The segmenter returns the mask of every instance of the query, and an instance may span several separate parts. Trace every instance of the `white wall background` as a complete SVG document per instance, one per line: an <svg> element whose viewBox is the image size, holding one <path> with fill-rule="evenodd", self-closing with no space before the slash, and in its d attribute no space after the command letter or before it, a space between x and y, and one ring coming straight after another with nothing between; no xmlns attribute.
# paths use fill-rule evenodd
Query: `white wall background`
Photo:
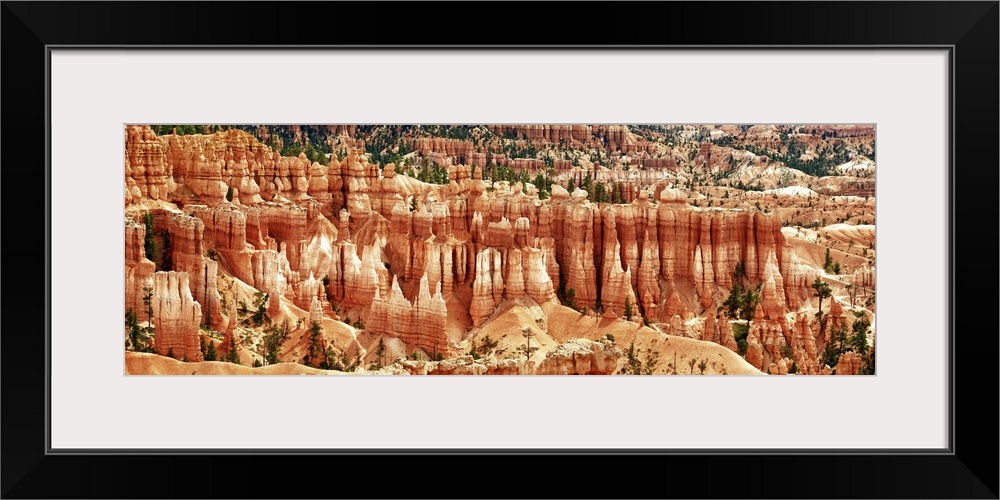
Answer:
<svg viewBox="0 0 1000 500"><path fill-rule="evenodd" d="M519 51L515 52L243 51L54 51L52 58L52 444L54 448L467 448L941 448L946 446L946 276L947 60L945 51ZM877 377L202 377L123 375L123 123L736 123L877 123L878 373Z"/></svg>

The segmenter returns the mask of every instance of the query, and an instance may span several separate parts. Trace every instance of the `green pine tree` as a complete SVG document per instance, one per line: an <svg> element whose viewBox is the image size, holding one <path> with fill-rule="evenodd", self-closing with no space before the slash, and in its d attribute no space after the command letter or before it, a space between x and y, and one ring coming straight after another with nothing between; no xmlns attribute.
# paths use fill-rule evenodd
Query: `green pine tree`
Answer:
<svg viewBox="0 0 1000 500"><path fill-rule="evenodd" d="M207 347L206 352L204 356L205 361L217 361L217 355L215 345L213 341L210 338L207 343Z"/></svg>
<svg viewBox="0 0 1000 500"><path fill-rule="evenodd" d="M151 213L147 212L144 216L145 231L144 250L147 259L155 263L159 262L160 258L159 249L155 241L154 234L153 219Z"/></svg>
<svg viewBox="0 0 1000 500"><path fill-rule="evenodd" d="M852 326L852 332L853 334L849 342L852 348L853 349L860 354L865 354L867 347L867 334L871 323L869 319L865 316L863 311L854 311L855 320Z"/></svg>

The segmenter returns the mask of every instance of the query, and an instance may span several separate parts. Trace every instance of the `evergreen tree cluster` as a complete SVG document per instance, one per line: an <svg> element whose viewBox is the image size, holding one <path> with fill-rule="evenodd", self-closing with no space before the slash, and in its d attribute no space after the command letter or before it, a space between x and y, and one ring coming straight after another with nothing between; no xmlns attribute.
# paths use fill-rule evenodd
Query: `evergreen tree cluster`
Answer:
<svg viewBox="0 0 1000 500"><path fill-rule="evenodd" d="M371 161L383 166L389 163L400 165L403 161L403 157L412 152L413 148L403 136L413 132L413 126L383 126L372 129L365 140L365 152L369 154Z"/></svg>
<svg viewBox="0 0 1000 500"><path fill-rule="evenodd" d="M152 326L143 327L139 325L137 315L134 309L130 307L125 314L125 325L128 332L130 347L132 351L151 353L155 352L153 345L153 337L154 331Z"/></svg>
<svg viewBox="0 0 1000 500"><path fill-rule="evenodd" d="M740 148L758 155L769 157L783 162L787 167L798 170L813 176L826 176L834 174L834 167L850 161L851 155L845 141L838 139L833 141L831 146L821 147L815 153L815 157L803 161L801 157L806 151L807 145L798 141L796 137L789 134L783 134L781 146L776 150L750 144L742 144Z"/></svg>
<svg viewBox="0 0 1000 500"><path fill-rule="evenodd" d="M325 365L326 361L325 357L326 349L322 336L322 330L321 326L317 321L312 321L309 333L309 345L307 354L303 359L303 363L309 366L318 367L322 364Z"/></svg>
<svg viewBox="0 0 1000 500"><path fill-rule="evenodd" d="M469 354L475 359L479 359L490 355L499 346L499 340L494 340L487 334L477 343L475 339L472 339Z"/></svg>
<svg viewBox="0 0 1000 500"><path fill-rule="evenodd" d="M833 262L831 255L830 250L831 249L827 248L825 253L824 268L825 272L829 274L840 274L841 270L841 266L839 262Z"/></svg>
<svg viewBox="0 0 1000 500"><path fill-rule="evenodd" d="M242 311L246 313L252 313L249 318L244 319L244 325L260 326L271 321L266 310L269 299L269 293L257 292L254 306L252 311L246 309L244 304L241 300Z"/></svg>
<svg viewBox="0 0 1000 500"><path fill-rule="evenodd" d="M207 341L204 335L201 339L201 350L205 361L217 361L218 357L215 345L209 338Z"/></svg>
<svg viewBox="0 0 1000 500"><path fill-rule="evenodd" d="M153 262L157 271L168 271L172 270L172 245L169 231L165 229L157 233L154 228L152 214L148 212L144 216L143 221L146 229L144 243L144 247L146 258Z"/></svg>
<svg viewBox="0 0 1000 500"><path fill-rule="evenodd" d="M427 158L423 158L421 168L416 173L411 169L410 176L415 178L423 182L440 185L444 185L449 183L449 179L447 169L432 162Z"/></svg>
<svg viewBox="0 0 1000 500"><path fill-rule="evenodd" d="M147 212L144 216L145 233L144 248L146 258L156 263L160 257L159 248L155 241L153 221L151 213Z"/></svg>
<svg viewBox="0 0 1000 500"><path fill-rule="evenodd" d="M746 277L745 266L743 262L738 262L732 276L733 287L729 296L723 304L727 311L728 317L742 319L748 321L752 319L755 310L760 301L760 297L761 283L753 287L746 285Z"/></svg>
<svg viewBox="0 0 1000 500"><path fill-rule="evenodd" d="M597 203L609 203L611 199L609 194L604 184L599 182L594 185L593 189L593 193L592 200Z"/></svg>
<svg viewBox="0 0 1000 500"><path fill-rule="evenodd" d="M264 330L263 345L263 349L264 365L270 365L279 363L278 355L281 344L289 337L289 328L287 322L284 322L280 325L272 325Z"/></svg>
<svg viewBox="0 0 1000 500"><path fill-rule="evenodd" d="M238 347L235 343L235 339L231 336L227 347L227 351L224 357L224 361L236 364L240 364L240 358L238 352Z"/></svg>
<svg viewBox="0 0 1000 500"><path fill-rule="evenodd" d="M494 162L490 162L487 166L483 168L483 178L494 182L505 181L512 183L517 182L526 183L531 182L530 174L525 170L516 170L506 165L499 165Z"/></svg>
<svg viewBox="0 0 1000 500"><path fill-rule="evenodd" d="M732 330L734 334L734 339L736 340L738 351L741 356L745 356L748 348L748 344L747 340L749 329L749 323L734 323L732 326Z"/></svg>
<svg viewBox="0 0 1000 500"><path fill-rule="evenodd" d="M205 125L151 125L152 130L159 136L166 135L171 135L175 131L178 136L186 135L203 134L209 133Z"/></svg>
<svg viewBox="0 0 1000 500"><path fill-rule="evenodd" d="M846 327L839 328L831 332L831 339L826 345L820 357L820 364L829 366L835 370L841 356L845 352L852 351L860 355L862 360L858 374L871 375L875 373L875 357L874 346L869 347L867 341L867 335L871 326L871 322L862 311L854 311L855 319L851 326L851 331L849 335Z"/></svg>
<svg viewBox="0 0 1000 500"><path fill-rule="evenodd" d="M324 165L328 165L330 160L323 151L317 148L311 143L307 143L303 146L296 143L291 143L284 147L281 152L281 155L287 157L296 157L301 153L305 153L306 158L311 162L315 162Z"/></svg>
<svg viewBox="0 0 1000 500"><path fill-rule="evenodd" d="M537 188L539 199L546 199L551 197L551 187L553 182L549 176L539 173L532 179L531 183Z"/></svg>

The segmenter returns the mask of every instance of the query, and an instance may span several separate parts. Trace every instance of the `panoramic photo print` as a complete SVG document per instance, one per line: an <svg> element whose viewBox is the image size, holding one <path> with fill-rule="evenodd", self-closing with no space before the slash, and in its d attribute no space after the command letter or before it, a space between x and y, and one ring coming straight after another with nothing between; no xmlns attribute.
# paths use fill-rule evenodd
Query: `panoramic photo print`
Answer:
<svg viewBox="0 0 1000 500"><path fill-rule="evenodd" d="M124 188L125 303L122 309L126 375L875 375L875 125L868 124L215 125L125 125Z"/></svg>

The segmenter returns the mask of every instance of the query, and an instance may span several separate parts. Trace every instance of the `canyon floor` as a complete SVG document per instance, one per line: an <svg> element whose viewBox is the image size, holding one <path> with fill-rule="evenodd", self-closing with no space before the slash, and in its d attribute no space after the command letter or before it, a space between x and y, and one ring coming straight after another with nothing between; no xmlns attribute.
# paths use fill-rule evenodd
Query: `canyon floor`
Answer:
<svg viewBox="0 0 1000 500"><path fill-rule="evenodd" d="M501 375L854 375L875 373L875 144L873 127L860 125L736 126L680 125L320 126L159 126L125 128L125 372L136 375L354 375L492 374Z"/></svg>

